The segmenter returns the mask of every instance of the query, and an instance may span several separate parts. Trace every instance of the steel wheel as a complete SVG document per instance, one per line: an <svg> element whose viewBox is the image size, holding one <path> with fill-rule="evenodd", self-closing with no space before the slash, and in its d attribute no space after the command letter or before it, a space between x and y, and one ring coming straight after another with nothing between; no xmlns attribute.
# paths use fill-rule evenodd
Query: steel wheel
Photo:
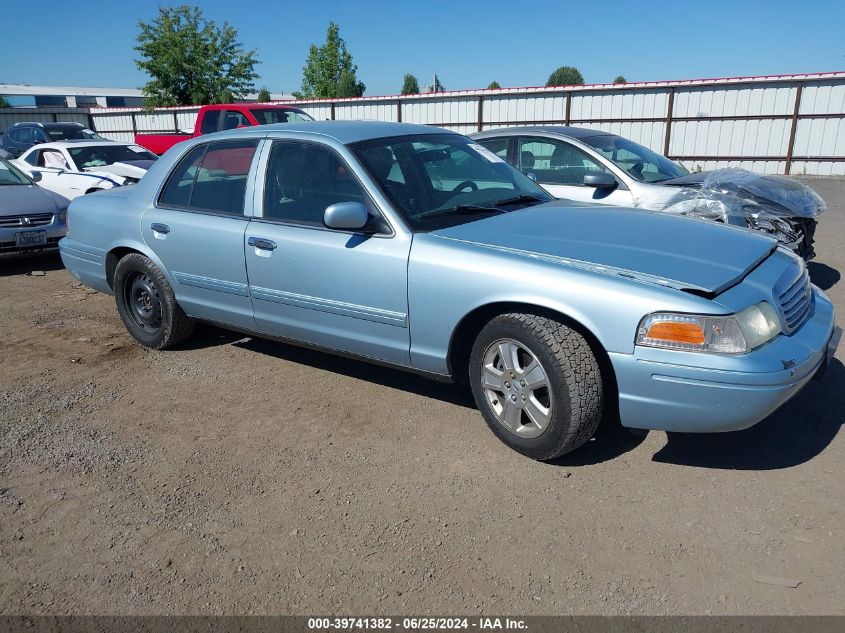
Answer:
<svg viewBox="0 0 845 633"><path fill-rule="evenodd" d="M510 432L524 438L533 438L543 434L552 419L554 405L547 372L534 354L525 346L513 339L506 338L494 341L484 353L482 371L482 383L485 395L499 423Z"/></svg>
<svg viewBox="0 0 845 633"><path fill-rule="evenodd" d="M124 286L124 298L129 314L136 325L146 332L154 335L162 326L162 308L158 290L148 275L141 273L135 273Z"/></svg>

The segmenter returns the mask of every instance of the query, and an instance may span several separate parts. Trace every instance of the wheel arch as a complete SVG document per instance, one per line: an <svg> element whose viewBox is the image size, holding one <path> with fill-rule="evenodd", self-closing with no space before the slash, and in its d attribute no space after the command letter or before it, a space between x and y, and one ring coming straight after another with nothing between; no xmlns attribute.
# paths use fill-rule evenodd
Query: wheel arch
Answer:
<svg viewBox="0 0 845 633"><path fill-rule="evenodd" d="M448 363L449 371L453 379L459 382L467 381L468 365L473 343L483 327L498 315L510 313L533 314L557 321L569 327L583 336L588 343L596 358L600 367L605 396L605 411L618 416L618 389L615 371L606 350L595 333L580 321L554 308L517 301L497 301L476 307L462 318L452 333L448 350Z"/></svg>
<svg viewBox="0 0 845 633"><path fill-rule="evenodd" d="M176 288L170 275L158 257L143 244L132 242L132 243L112 244L105 256L105 264L106 280L110 288L114 291L114 273L118 262L128 254L135 253L145 256L149 259L161 270L168 282L176 293Z"/></svg>

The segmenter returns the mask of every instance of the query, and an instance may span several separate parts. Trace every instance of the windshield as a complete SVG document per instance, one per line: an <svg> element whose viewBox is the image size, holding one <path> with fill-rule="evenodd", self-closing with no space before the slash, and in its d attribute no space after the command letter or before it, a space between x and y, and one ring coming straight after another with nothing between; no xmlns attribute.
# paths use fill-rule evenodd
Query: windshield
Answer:
<svg viewBox="0 0 845 633"><path fill-rule="evenodd" d="M75 126L59 127L50 126L45 128L46 131L52 141L75 140L85 139L90 140L105 140L90 129Z"/></svg>
<svg viewBox="0 0 845 633"><path fill-rule="evenodd" d="M350 147L386 196L415 231L424 231L474 220L488 215L512 211L553 199L531 180L493 153L465 137L455 134L423 134L365 141Z"/></svg>
<svg viewBox="0 0 845 633"><path fill-rule="evenodd" d="M578 139L597 150L635 179L644 182L655 183L688 175L690 173L684 167L630 140L613 135L603 135Z"/></svg>
<svg viewBox="0 0 845 633"><path fill-rule="evenodd" d="M156 160L157 156L137 145L95 145L91 146L72 147L67 150L79 170L109 165L118 162L124 162L144 160Z"/></svg>
<svg viewBox="0 0 845 633"><path fill-rule="evenodd" d="M15 167L4 160L0 158L0 186L17 185L31 185L32 181L25 175Z"/></svg>
<svg viewBox="0 0 845 633"><path fill-rule="evenodd" d="M295 109L262 108L260 109L251 109L250 111L257 120L259 125L282 123L292 123L306 121L313 121L313 118L301 110Z"/></svg>

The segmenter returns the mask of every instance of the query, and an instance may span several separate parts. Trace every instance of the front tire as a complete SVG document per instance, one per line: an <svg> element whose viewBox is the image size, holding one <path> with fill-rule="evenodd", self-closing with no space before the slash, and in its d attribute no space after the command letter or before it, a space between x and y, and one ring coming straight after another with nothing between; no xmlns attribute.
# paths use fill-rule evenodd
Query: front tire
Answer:
<svg viewBox="0 0 845 633"><path fill-rule="evenodd" d="M473 346L469 367L470 384L478 407L491 430L508 446L525 455L538 460L549 460L578 448L594 435L601 419L603 403L603 388L600 368L589 344L578 332L557 321L536 315L512 313L495 317L480 332Z"/></svg>
<svg viewBox="0 0 845 633"><path fill-rule="evenodd" d="M131 253L122 258L117 264L114 275L114 292L118 312L128 332L143 346L153 349L163 349L174 346L188 338L193 331L194 323L185 313L177 303L172 289L163 273L149 258L137 253Z"/></svg>

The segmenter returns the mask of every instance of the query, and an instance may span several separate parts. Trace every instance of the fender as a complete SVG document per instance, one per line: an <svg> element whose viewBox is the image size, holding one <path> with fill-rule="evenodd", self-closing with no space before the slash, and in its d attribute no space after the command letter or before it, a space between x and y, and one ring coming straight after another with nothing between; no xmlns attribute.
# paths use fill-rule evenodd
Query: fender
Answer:
<svg viewBox="0 0 845 633"><path fill-rule="evenodd" d="M179 297L178 284L175 284L169 273L162 262L144 241L133 239L123 239L111 242L108 247L107 253L120 249L129 249L140 253L152 261L164 275L174 292L178 300Z"/></svg>

